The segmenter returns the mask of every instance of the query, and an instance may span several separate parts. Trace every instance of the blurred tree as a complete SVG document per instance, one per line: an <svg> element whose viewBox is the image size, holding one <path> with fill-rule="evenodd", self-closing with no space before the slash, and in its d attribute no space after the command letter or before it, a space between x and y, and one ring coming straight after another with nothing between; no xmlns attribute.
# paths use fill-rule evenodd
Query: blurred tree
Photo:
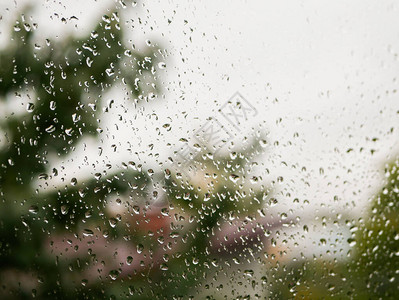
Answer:
<svg viewBox="0 0 399 300"><path fill-rule="evenodd" d="M2 288L0 292L3 298L30 297L32 293L44 298L52 298L54 293L59 298L76 298L76 294L86 293L75 286L73 290L67 290L69 280L65 264L59 263L57 258L48 255L46 248L55 232L81 235L82 220L88 217L88 211L97 210L96 214L91 215L91 222L105 218L97 212L103 208L106 195L127 190L130 180L142 185L146 179L142 172L134 171L117 174L121 177L99 174L95 179L79 182L75 179L54 193L40 195L32 184L38 179L45 181L58 175L58 169L48 170L47 155L52 154L63 157L70 152L84 135L98 135L98 106L101 102L101 95L108 89L119 82L128 86L133 101L148 100L146 77L154 79L153 66L156 59L156 48L150 49L146 52L139 52L123 44L123 35L117 11L110 15L105 15L88 37L80 40L70 36L54 43L48 40L42 45L33 44L35 25L17 21L13 27L11 42L0 54L0 99L4 105L10 105L15 109L23 97L30 99L24 114L9 114L0 123L0 128L6 140L0 152L0 191L1 197L0 220L0 259ZM36 279L17 280L24 274L31 274ZM102 289L99 285L95 290L91 290L92 296ZM151 92L156 93L156 86Z"/></svg>
<svg viewBox="0 0 399 300"><path fill-rule="evenodd" d="M137 299L166 298L195 295L212 273L215 279L223 263L251 258L266 247L264 243L265 232L283 224L280 220L269 218L263 209L266 201L270 200L271 190L261 184L261 179L247 176L248 166L261 151L257 138L250 142L239 151L214 157L205 151L192 160L198 173L190 179L166 169L162 175L143 169L141 165L132 161L121 163L124 169L108 174L108 164L102 173L93 174L93 178L62 178L63 185L52 191L44 192L34 186L38 179L42 186L62 171L49 166L47 157L53 154L61 158L72 152L83 137L101 132L99 127L101 98L105 91L118 84L126 86L134 103L151 101L158 91L155 66L160 53L155 47L149 47L147 52L139 52L123 44L123 32L117 12L104 16L88 37L79 39L70 36L56 42L48 41L42 45L36 45L33 41L35 25L17 21L13 29L11 41L0 54L0 99L3 105L15 107L23 99L29 99L24 113L7 114L0 124L6 141L0 150L0 280L1 284L0 295L2 299L37 297L41 299L87 299L128 297ZM104 111L111 109L109 104Z"/></svg>
<svg viewBox="0 0 399 300"><path fill-rule="evenodd" d="M350 270L353 275L354 280L361 280L370 297L378 299L395 299L399 291L399 287L398 283L399 279L399 159L398 157L385 168L386 179L386 183L378 194L374 197L370 210L359 227L360 229L355 239L356 245L354 250L355 258Z"/></svg>
<svg viewBox="0 0 399 300"><path fill-rule="evenodd" d="M347 258L330 260L321 257L310 260L304 260L300 262L288 262L284 267L274 271L269 297L281 299L295 298L302 299L341 299L345 298L358 299L396 299L399 287L397 283L399 279L399 166L399 159L397 158L385 168L386 182L379 193L373 197L369 211L359 220L351 220L349 215L345 226L349 225L353 236L348 239L349 250Z"/></svg>

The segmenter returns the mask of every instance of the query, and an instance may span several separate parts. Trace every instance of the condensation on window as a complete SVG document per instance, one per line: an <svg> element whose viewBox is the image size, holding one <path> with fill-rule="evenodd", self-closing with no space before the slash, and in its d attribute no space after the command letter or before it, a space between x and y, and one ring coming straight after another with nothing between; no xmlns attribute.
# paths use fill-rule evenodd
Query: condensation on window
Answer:
<svg viewBox="0 0 399 300"><path fill-rule="evenodd" d="M393 1L346 1L276 2L252 1L171 1L123 0L51 1L3 0L0 4L0 299L395 299L398 292L399 268L399 110L397 90L399 38L398 4Z"/></svg>

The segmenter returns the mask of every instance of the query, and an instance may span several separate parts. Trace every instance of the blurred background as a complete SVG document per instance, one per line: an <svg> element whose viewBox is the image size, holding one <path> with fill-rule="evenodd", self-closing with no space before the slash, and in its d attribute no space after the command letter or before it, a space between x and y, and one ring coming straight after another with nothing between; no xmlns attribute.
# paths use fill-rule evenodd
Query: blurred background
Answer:
<svg viewBox="0 0 399 300"><path fill-rule="evenodd" d="M198 3L175 1L13 1L3 0L0 4L0 293L2 299L273 299L395 299L399 277L399 142L398 138L399 110L397 91L399 31L396 2L346 1L275 2L269 1L205 1Z"/></svg>

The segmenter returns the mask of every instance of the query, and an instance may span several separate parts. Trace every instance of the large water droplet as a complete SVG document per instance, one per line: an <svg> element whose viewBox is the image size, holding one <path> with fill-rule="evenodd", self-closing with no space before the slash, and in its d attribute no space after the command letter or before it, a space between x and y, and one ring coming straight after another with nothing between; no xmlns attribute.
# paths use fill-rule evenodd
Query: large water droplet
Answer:
<svg viewBox="0 0 399 300"><path fill-rule="evenodd" d="M83 232L83 236L93 236L94 234L94 232L92 230L88 229L84 229Z"/></svg>
<svg viewBox="0 0 399 300"><path fill-rule="evenodd" d="M34 205L32 205L31 207L30 205L29 212L33 214L37 214L39 210L38 206Z"/></svg>

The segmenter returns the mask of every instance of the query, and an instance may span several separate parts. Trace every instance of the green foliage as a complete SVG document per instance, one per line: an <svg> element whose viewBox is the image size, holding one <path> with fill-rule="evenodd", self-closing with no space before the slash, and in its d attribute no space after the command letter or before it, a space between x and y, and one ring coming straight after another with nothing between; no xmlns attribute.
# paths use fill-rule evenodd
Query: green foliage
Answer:
<svg viewBox="0 0 399 300"><path fill-rule="evenodd" d="M32 292L43 298L68 298L85 297L86 292L92 298L102 293L100 286L92 286L89 292L68 282L68 267L53 255L49 255L48 247L52 244L51 236L73 234L80 236L88 212L93 210L88 227L107 217L98 213L105 208L108 195L126 193L131 183L143 185L148 179L142 172L134 171L120 172L85 181L67 184L56 191L45 194L36 192L33 183L37 180L45 183L47 179L58 176L59 170L48 170L47 156L54 154L61 157L69 153L84 135L98 135L97 120L102 94L118 83L128 85L132 102L145 98L142 86L135 81L151 71L152 65L156 59L154 49L141 53L123 45L123 35L117 12L109 16L104 16L89 36L80 40L70 36L56 42L47 40L45 45L39 46L33 43L33 26L15 25L10 43L0 54L0 100L4 102L18 102L23 95L29 97L26 114L9 115L0 124L0 129L6 136L7 142L0 152L0 193L1 197L0 212L0 259L2 288L0 292L2 298L31 297ZM19 281L22 273L34 277ZM143 195L142 190L136 194Z"/></svg>
<svg viewBox="0 0 399 300"><path fill-rule="evenodd" d="M368 212L361 223L357 224L358 229L351 243L355 242L347 259L331 261L321 258L312 261L306 260L300 263L288 263L284 270L279 269L275 272L270 297L284 299L292 298L301 299L343 299L347 298L358 299L396 299L398 291L399 256L399 160L397 159L386 168L385 173L387 174L386 183L378 194L374 197Z"/></svg>
<svg viewBox="0 0 399 300"><path fill-rule="evenodd" d="M93 299L106 298L161 299L194 294L207 276L212 265L217 265L220 256L211 240L215 232L227 220L240 220L245 225L258 223L254 216L263 206L269 192L265 187L248 188L243 182L247 165L260 151L257 140L233 155L210 158L205 154L195 161L200 176L183 181L169 170L165 170L165 174L149 174L133 162L121 162L125 169L112 173L105 170L89 179L73 178L61 178L62 184L54 189L39 190L34 184L47 185L50 178L61 177L61 171L49 166L48 156L52 155L64 159L87 136L96 137L100 131L98 121L101 117L102 95L112 87L121 87L130 98L133 105L153 99L152 93L159 92L154 67L160 52L153 46L146 52L139 52L124 44L123 33L117 12L103 18L89 35L81 40L69 35L57 41L49 41L39 46L34 43L34 26L23 26L17 23L10 42L0 54L0 101L8 105L27 97L29 102L25 113L8 115L0 124L0 131L5 134L7 141L0 152L0 298L7 299L37 297L41 299ZM152 201L157 197L153 188L159 184L159 179L167 202L162 206L153 206ZM227 246L218 240L218 249L224 246L224 255L242 251L237 242ZM109 212L108 208L114 202L121 207L122 213ZM252 247L250 241L244 248ZM104 111L111 109L109 104Z"/></svg>
<svg viewBox="0 0 399 300"><path fill-rule="evenodd" d="M399 275L399 161L397 158L385 171L387 176L385 185L373 201L372 206L357 239L356 257L352 269L356 274L361 274L368 290L370 294L376 297L389 298L394 299L399 291L398 285Z"/></svg>

